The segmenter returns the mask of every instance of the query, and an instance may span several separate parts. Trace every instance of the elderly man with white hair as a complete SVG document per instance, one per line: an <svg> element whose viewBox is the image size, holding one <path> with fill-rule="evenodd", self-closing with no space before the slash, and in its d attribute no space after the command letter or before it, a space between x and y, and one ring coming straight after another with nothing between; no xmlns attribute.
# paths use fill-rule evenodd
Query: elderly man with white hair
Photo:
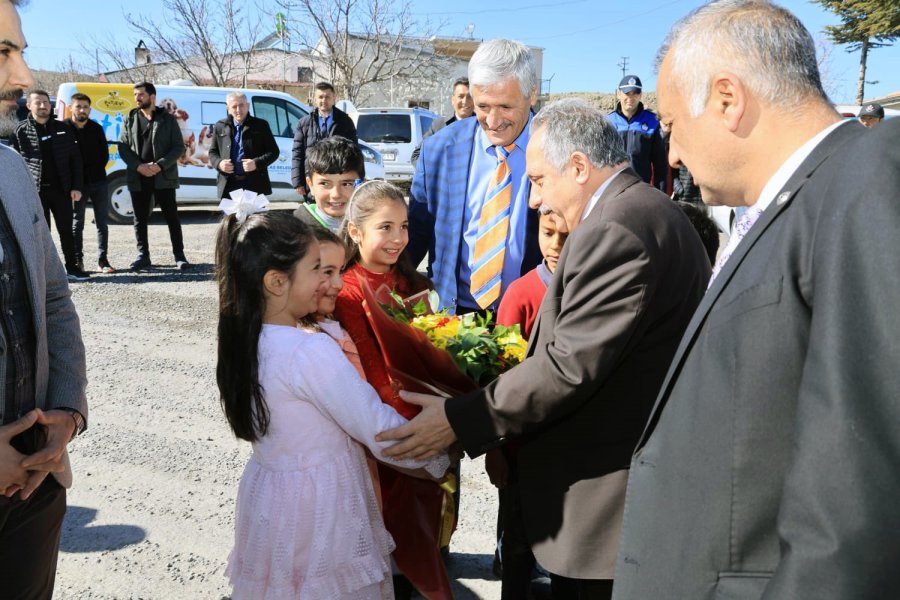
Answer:
<svg viewBox="0 0 900 600"><path fill-rule="evenodd" d="M658 103L662 122L671 124L670 162L689 167L706 203L749 207L714 269L714 278L683 339L631 464L614 595L618 600L659 598L806 599L895 598L899 596L900 498L900 325L895 302L900 296L900 211L896 189L900 188L900 121L871 131L838 116L821 87L813 38L792 13L762 0L731 0L707 4L675 25L659 54Z"/></svg>
<svg viewBox="0 0 900 600"><path fill-rule="evenodd" d="M526 359L482 390L450 399L407 393L404 397L425 407L411 423L381 435L402 441L385 454L409 456L429 455L458 439L472 458L513 438L519 440L518 474L525 532L537 560L550 571L554 600L610 598L621 522L628 463L682 334L703 294L711 267L698 235L678 206L662 193L646 184L630 167L620 135L603 114L581 101L569 99L550 104L534 117L527 155L527 172L532 185L531 206L554 214L559 225L570 232L533 329Z"/></svg>
<svg viewBox="0 0 900 600"><path fill-rule="evenodd" d="M497 39L482 43L473 55L468 68L470 88L475 105L476 119L461 119L424 140L410 194L409 241L406 251L415 265L428 255L428 274L434 281L442 306L463 313L496 308L509 284L537 266L542 260L537 239L537 213L528 207L530 185L525 170L525 152L530 139L531 109L536 100L539 86L535 60L528 46L512 40Z"/></svg>

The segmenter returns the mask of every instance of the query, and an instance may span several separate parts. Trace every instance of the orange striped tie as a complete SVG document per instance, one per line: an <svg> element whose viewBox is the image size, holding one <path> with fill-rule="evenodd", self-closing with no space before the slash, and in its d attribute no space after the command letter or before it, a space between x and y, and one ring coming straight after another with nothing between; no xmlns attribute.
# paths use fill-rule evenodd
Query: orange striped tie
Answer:
<svg viewBox="0 0 900 600"><path fill-rule="evenodd" d="M516 145L512 144L505 147L495 147L498 160L498 165L490 184L482 208L475 245L470 288L476 301L481 308L488 308L499 298L501 289L501 276L503 267L508 230L512 195L512 180L507 158Z"/></svg>

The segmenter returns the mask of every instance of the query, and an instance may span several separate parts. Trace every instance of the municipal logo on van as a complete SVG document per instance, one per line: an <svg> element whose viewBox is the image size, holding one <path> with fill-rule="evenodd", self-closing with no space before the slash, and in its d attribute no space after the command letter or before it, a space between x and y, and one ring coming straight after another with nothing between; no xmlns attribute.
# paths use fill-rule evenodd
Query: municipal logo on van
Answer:
<svg viewBox="0 0 900 600"><path fill-rule="evenodd" d="M112 90L104 97L95 102L95 106L98 110L109 113L126 112L135 106L133 99L120 96L118 91Z"/></svg>

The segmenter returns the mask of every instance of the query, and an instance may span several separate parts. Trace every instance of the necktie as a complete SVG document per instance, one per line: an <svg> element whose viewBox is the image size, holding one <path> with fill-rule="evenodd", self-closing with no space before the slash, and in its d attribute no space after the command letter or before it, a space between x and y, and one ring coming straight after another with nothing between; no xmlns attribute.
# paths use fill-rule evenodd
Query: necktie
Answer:
<svg viewBox="0 0 900 600"><path fill-rule="evenodd" d="M325 117L321 119L320 128L320 133L323 138L327 136L328 130L328 117Z"/></svg>
<svg viewBox="0 0 900 600"><path fill-rule="evenodd" d="M238 123L235 123L236 135L236 156L237 160L234 166L236 175L244 175L245 173L242 164L244 157L244 152L242 138L242 124Z"/></svg>
<svg viewBox="0 0 900 600"><path fill-rule="evenodd" d="M509 227L510 206L512 197L512 179L507 159L515 144L504 147L495 147L498 160L498 164L488 188L481 212L475 246L471 280L471 288L473 296L481 308L487 308L499 299L501 287L501 276L504 260L507 235Z"/></svg>
<svg viewBox="0 0 900 600"><path fill-rule="evenodd" d="M751 207L740 217L735 225L731 240L726 248L716 261L712 273L707 289L710 287L715 279L740 242L762 214L762 210L756 205Z"/></svg>

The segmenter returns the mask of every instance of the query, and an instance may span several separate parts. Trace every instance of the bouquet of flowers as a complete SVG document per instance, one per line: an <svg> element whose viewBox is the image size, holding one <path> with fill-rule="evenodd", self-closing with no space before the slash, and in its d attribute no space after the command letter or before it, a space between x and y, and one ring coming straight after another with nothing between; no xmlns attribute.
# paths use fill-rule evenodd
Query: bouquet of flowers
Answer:
<svg viewBox="0 0 900 600"><path fill-rule="evenodd" d="M437 301L435 292L427 291L404 299L384 286L374 292L362 281L366 313L382 351L392 377L400 382L404 389L447 396L468 392L483 386L524 359L527 343L522 336L518 325L508 327L492 324L492 315L482 316L475 314L451 315L446 311L434 311Z"/></svg>

